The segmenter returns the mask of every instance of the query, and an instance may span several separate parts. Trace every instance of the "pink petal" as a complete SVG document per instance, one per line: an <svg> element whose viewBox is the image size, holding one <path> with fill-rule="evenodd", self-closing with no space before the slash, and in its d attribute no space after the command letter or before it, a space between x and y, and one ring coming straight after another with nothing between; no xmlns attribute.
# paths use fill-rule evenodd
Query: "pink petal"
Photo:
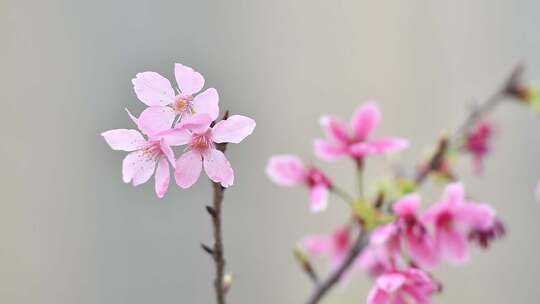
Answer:
<svg viewBox="0 0 540 304"><path fill-rule="evenodd" d="M137 186L145 183L150 179L154 172L156 165L156 161L147 157L143 156L139 161L137 170L133 178L132 182L133 186Z"/></svg>
<svg viewBox="0 0 540 304"><path fill-rule="evenodd" d="M322 185L316 185L310 188L310 202L311 200L310 207L311 211L315 213L318 212L325 210L327 206L328 198L328 192L329 192L327 187L328 186L320 184Z"/></svg>
<svg viewBox="0 0 540 304"><path fill-rule="evenodd" d="M200 175L202 168L202 158L201 154L195 151L190 150L179 157L176 162L175 169L175 177L177 185L185 189L190 187L196 182Z"/></svg>
<svg viewBox="0 0 540 304"><path fill-rule="evenodd" d="M192 137L192 133L187 130L188 129L180 128L174 128L176 129L172 129L160 132L153 136L156 139L163 139L167 145L174 146L183 145L188 144Z"/></svg>
<svg viewBox="0 0 540 304"><path fill-rule="evenodd" d="M210 115L212 122L219 116L219 95L215 88L210 88L194 97L193 104L194 111L198 114L202 113L206 113Z"/></svg>
<svg viewBox="0 0 540 304"><path fill-rule="evenodd" d="M372 154L383 154L389 152L394 152L399 151L405 149L409 146L409 142L407 140L399 138L384 138L382 139L374 140L369 143L372 147Z"/></svg>
<svg viewBox="0 0 540 304"><path fill-rule="evenodd" d="M124 159L122 165L123 182L127 183L131 182L133 178L139 169L140 168L140 164L144 159L144 152L140 150L128 154Z"/></svg>
<svg viewBox="0 0 540 304"><path fill-rule="evenodd" d="M362 142L351 145L350 150L351 154L357 157L362 157L370 155L380 155L385 153L398 151L404 149L408 146L408 141L403 139L393 138L387 138L366 142Z"/></svg>
<svg viewBox="0 0 540 304"><path fill-rule="evenodd" d="M447 201L450 204L454 205L463 203L465 195L464 187L462 183L458 182L451 184L446 187L443 194L443 200Z"/></svg>
<svg viewBox="0 0 540 304"><path fill-rule="evenodd" d="M271 180L275 183L281 186L292 186L297 185L304 182L306 177L306 169L301 159L294 155L278 155L270 158L270 159L266 168L266 173Z"/></svg>
<svg viewBox="0 0 540 304"><path fill-rule="evenodd" d="M213 141L217 143L237 143L241 142L244 138L250 135L253 131L256 125L255 121L248 117L240 115L233 115L227 119L218 122L212 129L212 133Z"/></svg>
<svg viewBox="0 0 540 304"><path fill-rule="evenodd" d="M381 245L386 244L389 242L398 235L399 230L398 226L394 223L390 223L390 224L383 225L376 228L372 233L370 237L370 242L374 245Z"/></svg>
<svg viewBox="0 0 540 304"><path fill-rule="evenodd" d="M334 143L330 143L326 141L318 139L320 140L315 140L314 145L314 151L316 156L324 160L329 161L335 161L340 159L348 155L346 148L338 144Z"/></svg>
<svg viewBox="0 0 540 304"><path fill-rule="evenodd" d="M376 281L376 283L377 287L384 291L388 293L393 293L400 289L405 283L407 278L403 275L399 273L388 273L390 274L385 274L379 277Z"/></svg>
<svg viewBox="0 0 540 304"><path fill-rule="evenodd" d="M378 288L375 284L370 291L368 295L367 302L367 304L394 304L390 302L390 295L384 291Z"/></svg>
<svg viewBox="0 0 540 304"><path fill-rule="evenodd" d="M469 255L469 249L467 236L463 233L455 229L449 228L444 228L442 229L438 229L436 233L436 239L442 253L450 263L455 264L461 264L465 263L468 259Z"/></svg>
<svg viewBox="0 0 540 304"><path fill-rule="evenodd" d="M149 107L144 110L139 117L138 122L138 128L144 133L150 136L165 130L171 129L173 123L175 118L174 110L169 107L163 106L152 106L154 107Z"/></svg>
<svg viewBox="0 0 540 304"><path fill-rule="evenodd" d="M352 156L359 158L375 154L375 150L374 146L367 142L360 142L349 146L349 151Z"/></svg>
<svg viewBox="0 0 540 304"><path fill-rule="evenodd" d="M204 78L200 73L195 71L190 67L177 63L175 65L175 76L178 86L183 94L192 95L200 91L204 85Z"/></svg>
<svg viewBox="0 0 540 304"><path fill-rule="evenodd" d="M204 167L205 171L210 179L215 182L220 184L224 187L228 187L232 185L234 180L234 173L232 168L229 162L225 156L222 152L216 149L212 149L205 153L203 158L204 162Z"/></svg>
<svg viewBox="0 0 540 304"><path fill-rule="evenodd" d="M407 247L409 251L409 254L414 262L421 267L429 270L435 268L439 261L439 253L438 249L434 240L431 236L426 233L422 236L413 235L406 235L406 241Z"/></svg>
<svg viewBox="0 0 540 304"><path fill-rule="evenodd" d="M372 277L377 277L389 269L389 265L386 264L378 255L374 249L367 247L363 251L354 266L358 265L362 270L366 272Z"/></svg>
<svg viewBox="0 0 540 304"><path fill-rule="evenodd" d="M156 194L159 198L163 198L168 189L170 179L169 164L167 159L165 158L161 158L158 163L155 175L155 190Z"/></svg>
<svg viewBox="0 0 540 304"><path fill-rule="evenodd" d="M132 81L136 95L142 102L149 106L164 106L173 102L175 93L169 81L158 73L152 72L145 72L141 73L138 73Z"/></svg>
<svg viewBox="0 0 540 304"><path fill-rule="evenodd" d="M394 213L395 213L401 216L408 215L415 215L417 212L420 206L421 200L420 196L416 193L414 193L403 197L394 203L393 208Z"/></svg>
<svg viewBox="0 0 540 304"><path fill-rule="evenodd" d="M115 129L104 132L101 134L109 145L113 150L132 151L139 149L147 142L143 137L137 130L129 129Z"/></svg>
<svg viewBox="0 0 540 304"><path fill-rule="evenodd" d="M332 250L333 246L333 241L330 236L324 235L315 235L311 236L308 236L302 239L300 243L305 250L309 253L313 255L319 255L328 253Z"/></svg>
<svg viewBox="0 0 540 304"><path fill-rule="evenodd" d="M377 105L373 103L366 103L356 109L353 115L351 123L353 129L356 135L357 139L361 140L365 140L375 129L378 125L380 121L381 117L380 111Z"/></svg>
<svg viewBox="0 0 540 304"><path fill-rule="evenodd" d="M171 148L165 140L166 139L161 139L160 142L160 148L162 152L165 156L168 161L169 161L174 167L175 161L174 153Z"/></svg>
<svg viewBox="0 0 540 304"><path fill-rule="evenodd" d="M346 124L342 121L336 118L334 118L329 116L325 116L321 118L320 123L324 129L328 137L333 140L341 143L346 144L350 141L350 137L348 133Z"/></svg>
<svg viewBox="0 0 540 304"><path fill-rule="evenodd" d="M490 206L486 204L471 203L467 203L457 210L456 211L456 221L462 222L466 224L470 227L476 229L487 229L490 227L492 227L496 219L496 213L494 209Z"/></svg>
<svg viewBox="0 0 540 304"><path fill-rule="evenodd" d="M198 113L200 114L188 115L182 117L182 121L178 124L177 124L175 128L180 129L187 129L192 131L196 133L204 133L209 127L213 120L208 113Z"/></svg>

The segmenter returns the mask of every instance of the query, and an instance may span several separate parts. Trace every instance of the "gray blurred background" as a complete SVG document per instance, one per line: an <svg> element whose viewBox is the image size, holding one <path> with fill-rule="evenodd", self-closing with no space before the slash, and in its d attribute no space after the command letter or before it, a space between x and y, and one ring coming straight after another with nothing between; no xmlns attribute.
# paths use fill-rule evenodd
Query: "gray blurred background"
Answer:
<svg viewBox="0 0 540 304"><path fill-rule="evenodd" d="M153 70L173 79L173 63L180 62L197 68L221 94L221 107L256 118L258 125L255 133L240 145L231 147L228 154L236 172L236 185L226 192L225 213L226 258L236 280L229 296L231 303L302 303L312 287L292 258L291 249L304 234L325 232L342 222L347 212L340 202L333 200L327 213L312 215L308 212L306 191L302 189L279 189L268 181L263 170L269 155L292 151L312 161L311 140L322 134L316 121L326 112L348 117L354 107L365 99L378 99L385 115L378 134L410 137L413 146L401 156L412 165L441 132L458 125L470 100L488 96L517 62L527 63L529 77L540 79L539 2L494 0L420 1L238 1L54 1L0 0L0 86L1 114L0 295L0 303L212 303L213 265L198 244L211 241L210 223L203 206L210 201L210 184L205 178L186 192L173 186L163 201L155 198L152 182L137 188L122 184L120 168L124 153L111 151L99 135L105 129L131 127L124 106L139 114L144 105L135 98L130 80L139 71ZM460 163L460 171L474 197L494 204L509 227L509 235L487 252L475 252L472 263L465 268L442 267L436 274L445 282L445 294L436 298L436 303L537 303L540 296L538 285L540 237L540 208L533 200L532 190L539 176L540 120L527 108L508 103L494 114L500 130L494 153L489 157L484 178L473 178L467 158ZM371 283L359 274L346 289L333 291L324 303L363 303ZM341 185L352 188L354 175L348 160L330 166L320 162ZM367 163L371 182L385 173L381 157ZM433 185L427 192L433 199L441 190ZM324 259L317 265L324 270Z"/></svg>

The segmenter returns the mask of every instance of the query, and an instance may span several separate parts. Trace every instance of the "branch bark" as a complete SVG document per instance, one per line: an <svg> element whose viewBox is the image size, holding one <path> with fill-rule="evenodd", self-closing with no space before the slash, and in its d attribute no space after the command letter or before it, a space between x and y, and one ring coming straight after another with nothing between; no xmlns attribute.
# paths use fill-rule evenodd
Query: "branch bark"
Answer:
<svg viewBox="0 0 540 304"><path fill-rule="evenodd" d="M213 191L213 206L207 206L207 210L212 220L214 243L212 250L203 244L203 249L212 256L215 264L215 273L214 286L217 304L226 304L226 295L227 291L224 285L225 267L226 262L224 256L224 250L222 228L222 206L225 188L218 183L212 181ZM217 144L215 148L224 153L225 153L227 145L225 144ZM228 110L223 117L223 120L227 119L229 115Z"/></svg>
<svg viewBox="0 0 540 304"><path fill-rule="evenodd" d="M417 185L422 184L430 173L438 169L442 162L444 161L445 155L451 145L458 143L466 138L473 127L484 117L496 108L501 102L510 97L518 94L519 86L522 74L523 74L523 65L517 65L512 71L505 81L498 90L481 104L470 112L461 125L457 128L453 138L445 138L441 139L436 150L428 162L426 166L418 171L414 179Z"/></svg>

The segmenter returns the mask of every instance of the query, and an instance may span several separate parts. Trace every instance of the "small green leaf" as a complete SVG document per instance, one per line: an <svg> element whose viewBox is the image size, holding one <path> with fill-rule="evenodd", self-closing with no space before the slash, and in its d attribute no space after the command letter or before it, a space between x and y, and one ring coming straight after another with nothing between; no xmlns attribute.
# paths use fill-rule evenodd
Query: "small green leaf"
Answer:
<svg viewBox="0 0 540 304"><path fill-rule="evenodd" d="M372 230L378 226L392 222L396 218L389 214L382 213L380 210L378 210L365 201L358 201L353 204L353 208L356 214L363 222L367 230Z"/></svg>

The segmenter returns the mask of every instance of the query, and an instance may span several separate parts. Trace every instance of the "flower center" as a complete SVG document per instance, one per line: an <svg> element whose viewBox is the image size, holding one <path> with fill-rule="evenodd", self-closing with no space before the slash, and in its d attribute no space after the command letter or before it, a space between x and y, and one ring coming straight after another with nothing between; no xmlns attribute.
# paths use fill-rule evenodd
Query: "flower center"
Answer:
<svg viewBox="0 0 540 304"><path fill-rule="evenodd" d="M179 95L176 100L172 105L173 110L179 115L181 115L185 113L192 113L194 112L192 104L193 98L191 95Z"/></svg>
<svg viewBox="0 0 540 304"><path fill-rule="evenodd" d="M189 147L193 150L200 152L204 152L212 148L213 148L213 144L211 136L211 130L207 130L206 132L198 134L194 134L189 145Z"/></svg>
<svg viewBox="0 0 540 304"><path fill-rule="evenodd" d="M449 212L442 212L444 213L440 214L436 222L436 225L440 227L450 228L452 226L454 219L454 215Z"/></svg>
<svg viewBox="0 0 540 304"><path fill-rule="evenodd" d="M316 168L310 168L308 171L307 178L307 182L308 186L312 187L318 185L324 185L329 188L332 187L332 183L329 178L324 175L321 171Z"/></svg>
<svg viewBox="0 0 540 304"><path fill-rule="evenodd" d="M143 151L143 155L149 159L156 160L161 156L163 155L163 153L160 146L160 142L158 141L153 141L148 143L142 150Z"/></svg>

